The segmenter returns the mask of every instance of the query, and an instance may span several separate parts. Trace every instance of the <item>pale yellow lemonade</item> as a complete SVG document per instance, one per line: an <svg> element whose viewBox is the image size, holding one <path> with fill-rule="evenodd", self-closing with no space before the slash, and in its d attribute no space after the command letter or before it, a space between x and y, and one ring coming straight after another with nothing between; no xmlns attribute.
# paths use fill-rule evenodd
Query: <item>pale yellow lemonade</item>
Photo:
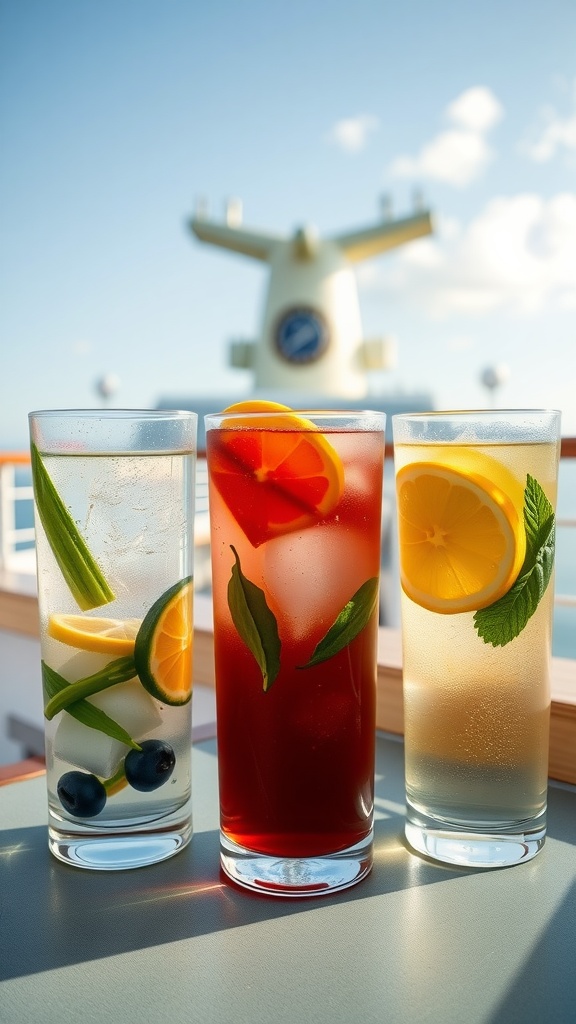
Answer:
<svg viewBox="0 0 576 1024"><path fill-rule="evenodd" d="M463 830L503 833L508 825L544 819L546 804L550 694L549 672L552 625L553 583L552 579L522 631L503 646L493 646L479 635L474 625L475 608L453 614L423 606L402 589L407 818L424 826L433 821L437 828L444 821ZM490 557L492 544L494 562L509 562L511 577L502 580L496 599L509 590L522 564L524 490L528 474L537 481L554 509L556 502L556 476L558 452L557 443L464 445L395 444L395 473L412 464L428 464L470 474L474 480L490 481L509 498L515 509L505 506L504 525L512 522L519 548L515 559L504 549L511 540L487 534L480 553ZM400 558L411 559L400 518Z"/></svg>

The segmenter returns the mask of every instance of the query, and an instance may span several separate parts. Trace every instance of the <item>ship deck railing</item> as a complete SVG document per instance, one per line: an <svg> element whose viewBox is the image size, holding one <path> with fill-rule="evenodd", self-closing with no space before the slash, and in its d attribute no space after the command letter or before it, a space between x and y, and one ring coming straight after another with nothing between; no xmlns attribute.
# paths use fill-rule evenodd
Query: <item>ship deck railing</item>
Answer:
<svg viewBox="0 0 576 1024"><path fill-rule="evenodd" d="M14 474L29 462L23 453L5 453L0 459L0 482L6 493L0 494L1 526L8 536L2 539L2 562L0 566L0 632L39 640L39 630L33 540L29 533L19 534L10 504L20 500L32 500L28 484L19 487ZM214 686L212 603L209 594L210 573L207 475L205 458L199 458L198 467L195 536L195 575L200 577L195 598L194 675L195 684L209 692ZM576 657L552 657L552 701L549 770L550 779L576 785ZM377 684L377 729L403 736L402 649L400 629L381 625L379 633ZM561 459L576 459L576 437L562 440ZM560 593L556 595L556 605L576 608L576 594ZM558 519L558 529L576 529L576 518L569 516ZM31 748L23 756L41 757L41 751ZM23 738L26 731L26 722L18 723ZM0 784L7 771L0 768ZM31 760L31 769L35 770L38 760ZM0 721L0 731L5 729L5 723ZM23 554L18 548L25 545ZM24 494L13 494L19 490Z"/></svg>

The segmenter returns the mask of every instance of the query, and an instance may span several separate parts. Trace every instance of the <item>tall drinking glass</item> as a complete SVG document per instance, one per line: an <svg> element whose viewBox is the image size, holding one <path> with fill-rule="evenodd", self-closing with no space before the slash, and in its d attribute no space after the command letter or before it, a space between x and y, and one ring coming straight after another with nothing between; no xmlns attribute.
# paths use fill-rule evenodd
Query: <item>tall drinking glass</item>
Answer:
<svg viewBox="0 0 576 1024"><path fill-rule="evenodd" d="M226 873L243 887L273 895L302 897L352 886L369 872L372 864L376 678L384 440L384 415L376 412L339 413L295 412L272 403L244 403L206 418L209 471L222 865Z"/></svg>
<svg viewBox="0 0 576 1024"><path fill-rule="evenodd" d="M393 421L402 597L407 821L406 837L414 849L440 861L478 867L500 867L531 859L544 844L546 829L555 509L561 414L555 411L514 410L510 411L446 412L394 416Z"/></svg>
<svg viewBox="0 0 576 1024"><path fill-rule="evenodd" d="M138 867L168 858L185 846L191 837L191 714L193 523L197 415L173 411L69 410L31 412L30 422L44 698L50 849L57 858L80 867L107 870Z"/></svg>

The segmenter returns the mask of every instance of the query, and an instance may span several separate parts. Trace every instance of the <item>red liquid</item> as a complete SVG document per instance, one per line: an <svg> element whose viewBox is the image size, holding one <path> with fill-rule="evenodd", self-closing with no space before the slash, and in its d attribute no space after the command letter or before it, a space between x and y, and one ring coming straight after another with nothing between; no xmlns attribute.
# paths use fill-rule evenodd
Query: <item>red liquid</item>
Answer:
<svg viewBox="0 0 576 1024"><path fill-rule="evenodd" d="M376 609L362 632L338 654L313 668L302 669L344 605L367 579L380 575L382 440L380 434L328 434L331 444L342 453L346 473L343 497L330 515L311 526L253 547L212 483L211 492L212 537L221 827L230 840L263 854L299 857L320 855L345 849L364 839L372 828L375 727L375 688L378 615ZM261 670L232 623L227 602L227 588L234 559L230 545L237 549L245 576L265 591L267 603L276 616L282 645L280 673L267 693L263 690ZM217 432L208 432L208 457L216 460Z"/></svg>

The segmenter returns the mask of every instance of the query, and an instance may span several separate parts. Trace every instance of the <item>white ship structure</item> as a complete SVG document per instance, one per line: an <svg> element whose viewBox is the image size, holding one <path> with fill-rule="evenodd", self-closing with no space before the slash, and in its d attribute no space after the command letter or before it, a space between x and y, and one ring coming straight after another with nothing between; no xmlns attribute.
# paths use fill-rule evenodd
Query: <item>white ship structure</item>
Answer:
<svg viewBox="0 0 576 1024"><path fill-rule="evenodd" d="M369 380L371 371L389 369L395 361L395 344L385 336L366 338L363 333L355 268L357 264L432 233L432 218L429 210L419 209L404 218L392 219L386 205L382 216L374 225L322 237L313 225L303 225L287 236L243 226L241 203L229 202L224 221L210 220L201 204L187 226L199 241L266 264L270 272L258 338L231 342L229 354L231 366L252 372L251 394L284 401L296 408L359 407L369 404L390 413L431 407L430 394L370 395ZM205 412L220 410L237 399L238 395L194 395L162 396L160 406L195 408L201 420ZM202 423L199 444L203 444Z"/></svg>

